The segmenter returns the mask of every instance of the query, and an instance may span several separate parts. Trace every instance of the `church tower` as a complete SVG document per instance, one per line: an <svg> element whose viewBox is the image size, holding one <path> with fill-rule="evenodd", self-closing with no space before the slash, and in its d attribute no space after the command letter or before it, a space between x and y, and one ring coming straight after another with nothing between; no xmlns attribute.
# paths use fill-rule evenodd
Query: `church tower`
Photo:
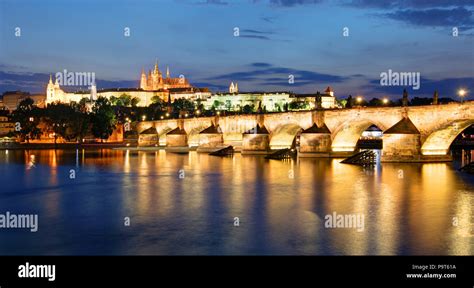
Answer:
<svg viewBox="0 0 474 288"><path fill-rule="evenodd" d="M147 80L147 90L151 90L152 88L152 74L151 70L149 70Z"/></svg>
<svg viewBox="0 0 474 288"><path fill-rule="evenodd" d="M233 83L232 81L229 87L229 93L238 93L238 85L237 81L234 85L234 81Z"/></svg>
<svg viewBox="0 0 474 288"><path fill-rule="evenodd" d="M144 90L147 90L147 79L144 69L142 68L140 84L140 88Z"/></svg>
<svg viewBox="0 0 474 288"><path fill-rule="evenodd" d="M153 90L157 90L159 89L160 75L159 76L160 72L158 66L158 61L156 61L153 72L152 73L152 85L151 89Z"/></svg>
<svg viewBox="0 0 474 288"><path fill-rule="evenodd" d="M54 85L52 81L52 76L50 73L50 78L47 86L46 101L47 104L50 103L54 102Z"/></svg>
<svg viewBox="0 0 474 288"><path fill-rule="evenodd" d="M96 101L97 99L97 89L95 81L91 84L91 88L90 99L92 101Z"/></svg>

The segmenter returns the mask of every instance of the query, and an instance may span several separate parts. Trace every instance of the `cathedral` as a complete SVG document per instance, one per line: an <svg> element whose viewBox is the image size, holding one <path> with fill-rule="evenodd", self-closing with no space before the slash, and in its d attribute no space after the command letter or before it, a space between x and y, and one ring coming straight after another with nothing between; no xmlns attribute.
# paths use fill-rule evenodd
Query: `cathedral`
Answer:
<svg viewBox="0 0 474 288"><path fill-rule="evenodd" d="M170 75L169 69L167 66L166 74L166 78L163 78L162 72L158 69L158 62L156 62L153 71L151 69L148 73L148 76L146 75L144 70L142 70L140 84L140 88L145 91L154 91L163 89L184 88L191 88L191 86L185 77L181 75L177 78L171 78Z"/></svg>

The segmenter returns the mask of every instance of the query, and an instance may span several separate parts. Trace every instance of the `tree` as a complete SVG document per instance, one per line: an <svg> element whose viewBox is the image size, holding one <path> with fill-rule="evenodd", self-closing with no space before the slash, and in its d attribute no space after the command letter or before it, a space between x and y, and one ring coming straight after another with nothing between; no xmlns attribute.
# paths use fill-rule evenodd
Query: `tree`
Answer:
<svg viewBox="0 0 474 288"><path fill-rule="evenodd" d="M137 107L137 105L140 101L140 98L134 97L132 98L130 103L132 107Z"/></svg>
<svg viewBox="0 0 474 288"><path fill-rule="evenodd" d="M352 108L354 103L354 101L351 95L349 95L347 99L347 104L346 102L345 108Z"/></svg>
<svg viewBox="0 0 474 288"><path fill-rule="evenodd" d="M246 104L243 108L242 111L245 114L250 114L252 113L254 109L254 105L253 104L251 105Z"/></svg>
<svg viewBox="0 0 474 288"><path fill-rule="evenodd" d="M100 138L102 142L104 138L107 139L113 132L115 128L116 124L116 120L114 110L107 99L103 97L99 97L92 108L93 113L91 118L92 126L92 133L95 137Z"/></svg>
<svg viewBox="0 0 474 288"><path fill-rule="evenodd" d="M225 105L225 109L228 111L230 111L232 107L232 104L230 100L226 100Z"/></svg>
<svg viewBox="0 0 474 288"><path fill-rule="evenodd" d="M145 114L151 114L152 116L152 118L157 119L160 117L165 106L165 103L161 101L158 96L154 96L154 97L158 97L159 100L155 101L151 104L147 107L147 113Z"/></svg>
<svg viewBox="0 0 474 288"><path fill-rule="evenodd" d="M202 104L198 104L196 109L200 111L202 113L203 113L205 109L204 104L200 103Z"/></svg>
<svg viewBox="0 0 474 288"><path fill-rule="evenodd" d="M172 104L173 109L176 114L176 112L178 113L181 111L186 111L190 112L194 110L194 103L189 100L182 98L178 99L175 99L175 100Z"/></svg>
<svg viewBox="0 0 474 288"><path fill-rule="evenodd" d="M382 106L383 104L383 103L380 99L376 98L372 98L368 103L367 106L372 106L370 107L378 106Z"/></svg>
<svg viewBox="0 0 474 288"><path fill-rule="evenodd" d="M12 119L15 123L15 134L19 136L22 140L26 140L29 144L29 140L38 138L41 134L41 130L37 127L40 121L41 114L37 107L33 106L34 102L31 98L26 98L20 102L17 108L13 114Z"/></svg>
<svg viewBox="0 0 474 288"><path fill-rule="evenodd" d="M289 103L289 108L292 110L298 110L305 109L307 105L305 105L307 104L303 101L294 100Z"/></svg>
<svg viewBox="0 0 474 288"><path fill-rule="evenodd" d="M163 102L161 98L162 97L157 96L153 96L151 99L152 104L160 103L161 104Z"/></svg>
<svg viewBox="0 0 474 288"><path fill-rule="evenodd" d="M281 112L281 108L279 104L277 103L275 103L274 106L275 106L275 110L279 112Z"/></svg>
<svg viewBox="0 0 474 288"><path fill-rule="evenodd" d="M223 106L223 102L217 101L219 100L214 100L212 107L215 107L213 108L218 109L222 104Z"/></svg>
<svg viewBox="0 0 474 288"><path fill-rule="evenodd" d="M432 100L431 98L427 98L415 97L409 101L410 105L412 106L429 105L431 104Z"/></svg>
<svg viewBox="0 0 474 288"><path fill-rule="evenodd" d="M79 103L71 102L71 106L73 110L73 113L71 117L71 125L67 128L71 130L67 133L70 134L70 139L74 139L79 142L87 135L90 129L90 125L91 123L89 114L87 110L87 99L83 98Z"/></svg>
<svg viewBox="0 0 474 288"><path fill-rule="evenodd" d="M70 105L57 102L55 103L49 104L45 110L45 114L44 121L47 124L48 128L54 132L54 143L56 143L58 138L61 137L69 141L69 135L67 134L68 130L67 128L72 124L72 115L75 113L72 107L73 103L70 107Z"/></svg>
<svg viewBox="0 0 474 288"><path fill-rule="evenodd" d="M121 94L119 97L120 102L117 102L117 105L120 106L129 106L131 105L131 101L132 99L131 95L124 93L125 94Z"/></svg>
<svg viewBox="0 0 474 288"><path fill-rule="evenodd" d="M111 104L111 105L115 106L119 106L117 104L118 101L120 101L118 97L112 96L109 98L109 100Z"/></svg>
<svg viewBox="0 0 474 288"><path fill-rule="evenodd" d="M345 108L348 102L347 99L340 99L342 100L337 100L337 101L341 107Z"/></svg>

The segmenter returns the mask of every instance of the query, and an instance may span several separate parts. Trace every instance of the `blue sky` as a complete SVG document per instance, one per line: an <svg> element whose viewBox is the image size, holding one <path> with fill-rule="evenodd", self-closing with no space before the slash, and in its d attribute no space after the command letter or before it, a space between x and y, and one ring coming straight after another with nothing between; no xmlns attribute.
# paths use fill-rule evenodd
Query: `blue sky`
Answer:
<svg viewBox="0 0 474 288"><path fill-rule="evenodd" d="M420 90L409 89L410 96L431 96L434 89L439 89L441 97L454 97L458 87L468 88L471 100L474 93L474 2L463 0L440 1L406 0L391 1L359 0L350 1L292 0L228 1L224 0L126 1L66 1L52 0L34 1L0 0L0 93L9 90L43 92L50 73L61 71L95 72L99 88L120 87L137 87L141 69L151 69L157 57L162 72L169 64L172 76L184 75L193 85L210 87L213 91L224 90L231 81L237 81L242 91L291 91L299 93L311 93L331 85L339 97L362 94L368 98L388 96L399 98L404 87L387 87L379 85L380 73L390 70L401 72L420 72L422 78ZM459 27L459 37L452 37L452 27ZM21 27L21 37L14 37L15 27ZM349 27L349 37L342 37L343 27ZM130 27L130 37L124 37L124 27ZM240 37L234 37L234 27L239 27ZM293 85L287 82L290 74L295 76Z"/></svg>

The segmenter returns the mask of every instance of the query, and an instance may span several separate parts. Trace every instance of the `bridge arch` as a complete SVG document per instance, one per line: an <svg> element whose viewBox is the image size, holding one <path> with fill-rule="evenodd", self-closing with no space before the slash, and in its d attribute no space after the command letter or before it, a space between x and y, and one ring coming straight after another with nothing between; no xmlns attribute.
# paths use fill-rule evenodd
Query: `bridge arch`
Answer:
<svg viewBox="0 0 474 288"><path fill-rule="evenodd" d="M333 136L331 148L333 152L352 152L356 149L357 143L359 139L363 132L371 126L375 125L379 128L384 131L388 129L387 125L379 121L366 119L350 119L337 127L333 133Z"/></svg>
<svg viewBox="0 0 474 288"><path fill-rule="evenodd" d="M474 119L462 119L453 121L439 129L431 133L427 138L422 145L421 150L422 155L447 155L449 148L456 137L469 127L474 124Z"/></svg>
<svg viewBox="0 0 474 288"><path fill-rule="evenodd" d="M172 128L167 125L167 126L157 128L157 130L159 137L159 145L161 146L165 146L166 144L166 134L172 130L173 130Z"/></svg>
<svg viewBox="0 0 474 288"><path fill-rule="evenodd" d="M188 146L191 147L195 147L199 146L199 133L208 127L210 125L200 125L200 126L192 128L190 131L187 131L188 141Z"/></svg>
<svg viewBox="0 0 474 288"><path fill-rule="evenodd" d="M270 138L270 145L269 143L271 149L278 149L291 148L293 142L298 134L302 131L302 127L300 125L293 123L283 124L276 127L271 131Z"/></svg>

